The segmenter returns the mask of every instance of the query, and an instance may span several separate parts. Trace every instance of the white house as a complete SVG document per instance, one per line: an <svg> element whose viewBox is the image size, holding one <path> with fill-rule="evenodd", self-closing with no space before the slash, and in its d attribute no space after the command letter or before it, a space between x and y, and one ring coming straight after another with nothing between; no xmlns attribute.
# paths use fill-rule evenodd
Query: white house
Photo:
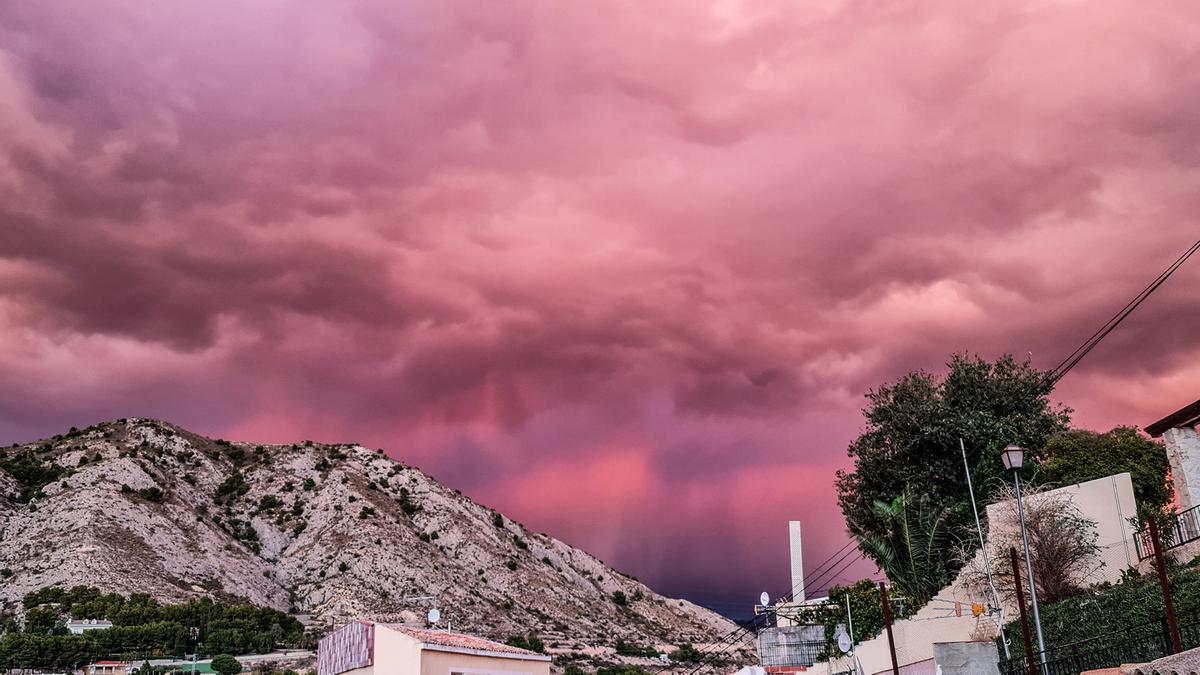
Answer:
<svg viewBox="0 0 1200 675"><path fill-rule="evenodd" d="M356 621L332 632L320 641L318 647L318 675L524 675L550 675L551 657L467 634L366 621Z"/></svg>
<svg viewBox="0 0 1200 675"><path fill-rule="evenodd" d="M109 620L89 619L77 620L73 619L68 621L65 625L70 634L79 635L91 630L101 630L111 628L113 624Z"/></svg>

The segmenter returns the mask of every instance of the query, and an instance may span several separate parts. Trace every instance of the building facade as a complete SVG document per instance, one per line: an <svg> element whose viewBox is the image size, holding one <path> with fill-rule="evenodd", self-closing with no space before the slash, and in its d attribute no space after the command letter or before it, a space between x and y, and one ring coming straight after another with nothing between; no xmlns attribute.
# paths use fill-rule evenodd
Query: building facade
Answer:
<svg viewBox="0 0 1200 675"><path fill-rule="evenodd" d="M318 675L478 675L550 675L551 657L467 634L358 620L332 632L320 641L318 648Z"/></svg>

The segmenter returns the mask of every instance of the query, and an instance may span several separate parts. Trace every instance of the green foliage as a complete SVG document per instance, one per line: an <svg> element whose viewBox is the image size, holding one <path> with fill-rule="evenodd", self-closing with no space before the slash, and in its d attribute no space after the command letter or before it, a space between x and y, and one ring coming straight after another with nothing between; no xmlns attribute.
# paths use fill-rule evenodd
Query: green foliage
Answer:
<svg viewBox="0 0 1200 675"><path fill-rule="evenodd" d="M160 502L165 498L165 494L163 490L155 485L151 487L139 489L137 492L140 497L148 501L156 503Z"/></svg>
<svg viewBox="0 0 1200 675"><path fill-rule="evenodd" d="M409 492L406 488L401 487L399 491L399 496L397 497L397 501L402 511L408 515L412 515L421 509L420 505L413 501Z"/></svg>
<svg viewBox="0 0 1200 675"><path fill-rule="evenodd" d="M509 637L505 642L507 645L540 653L545 653L545 646L542 640L535 634L531 633L527 635L518 635Z"/></svg>
<svg viewBox="0 0 1200 675"><path fill-rule="evenodd" d="M690 643L681 643L678 648L669 653L670 660L675 662L690 663L694 663L698 662L703 658L703 654Z"/></svg>
<svg viewBox="0 0 1200 675"><path fill-rule="evenodd" d="M1040 463L1039 481L1059 486L1073 484L1128 471L1131 475L1140 517L1144 520L1153 513L1161 513L1171 505L1174 494L1168 474L1170 468L1165 450L1161 444L1144 437L1133 427L1117 427L1103 434L1084 430L1073 430L1060 433L1050 438L1035 459Z"/></svg>
<svg viewBox="0 0 1200 675"><path fill-rule="evenodd" d="M64 473L65 468L51 461L44 462L31 452L25 452L12 459L0 460L0 467L14 478L21 489L15 500L25 504L38 495L43 487L59 478Z"/></svg>
<svg viewBox="0 0 1200 675"><path fill-rule="evenodd" d="M508 559L505 564L509 570L514 571L518 568L518 563L514 560Z"/></svg>
<svg viewBox="0 0 1200 675"><path fill-rule="evenodd" d="M315 480L311 478L306 478L303 482L303 489L306 491L312 491L316 486Z"/></svg>
<svg viewBox="0 0 1200 675"><path fill-rule="evenodd" d="M618 639L615 644L615 649L617 654L626 656L645 657L653 658L658 656L658 651L652 646L644 646L633 643L626 642L622 639Z"/></svg>
<svg viewBox="0 0 1200 675"><path fill-rule="evenodd" d="M836 653L835 630L839 624L847 625L845 607L848 596L853 619L852 639L856 645L873 638L883 632L884 624L881 596L877 585L872 580L862 580L850 586L834 586L829 589L827 604L815 606L804 610L800 618L800 622L818 624L825 626L826 643L823 656L827 657ZM912 614L913 602L896 602L893 598L892 607L894 619L902 619Z"/></svg>
<svg viewBox="0 0 1200 675"><path fill-rule="evenodd" d="M293 617L273 609L195 599L182 604L162 605L146 594L104 594L94 587L78 586L68 590L58 587L48 587L28 594L22 599L26 610L26 624L23 632L7 631L0 641L0 670L11 668L69 669L100 658L150 658L162 655L178 656L197 651L202 653L225 652L235 654L267 652L278 646L299 644L303 637L303 626ZM67 617L109 619L115 625L110 629L88 632L82 635L64 635L63 619Z"/></svg>
<svg viewBox="0 0 1200 675"><path fill-rule="evenodd" d="M868 393L864 415L867 429L849 445L848 454L854 461L853 472L839 471L835 481L839 504L855 539L888 538L891 525L886 513L875 508L877 502L890 505L908 489L930 497L924 508L933 513L946 513L945 529L953 537L973 525L958 439L964 439L972 474L982 501L988 501L989 490L1007 480L997 452L1009 442L1040 449L1051 436L1068 428L1070 409L1052 406L1048 398L1054 386L1046 373L1006 355L994 362L958 354L950 358L947 374L942 379L925 372L913 372ZM960 567L953 545L937 551L930 571L937 575L929 584L939 588L949 582ZM882 567L885 559L871 551L872 559ZM968 547L973 541L968 537L961 542Z"/></svg>
<svg viewBox="0 0 1200 675"><path fill-rule="evenodd" d="M504 528L504 519L502 515L498 512L494 512L492 520L493 524L496 528Z"/></svg>
<svg viewBox="0 0 1200 675"><path fill-rule="evenodd" d="M266 494L260 498L257 509L260 513L274 510L282 506L283 502L279 498L272 494Z"/></svg>
<svg viewBox="0 0 1200 675"><path fill-rule="evenodd" d="M859 546L866 555L876 561L892 582L916 606L924 605L938 592L951 574L948 568L950 561L945 554L950 547L947 529L947 509L938 507L928 495L905 491L889 503L877 502L873 503L874 532L866 533L859 537Z"/></svg>
<svg viewBox="0 0 1200 675"><path fill-rule="evenodd" d="M211 666L213 670L221 675L235 675L243 670L241 663L231 655L227 654L219 654L212 659Z"/></svg>
<svg viewBox="0 0 1200 675"><path fill-rule="evenodd" d="M586 675L586 671L578 665L572 664L568 664L564 670L563 675Z"/></svg>
<svg viewBox="0 0 1200 675"><path fill-rule="evenodd" d="M1165 609L1157 575L1152 571L1148 574L1126 573L1116 585L1099 587L1054 603L1042 604L1040 611L1048 648L1100 637L1093 643L1097 649L1104 646L1120 647L1139 641L1129 636L1151 634L1157 640L1162 634ZM1181 624L1193 622L1200 611L1200 571L1191 563L1183 566L1169 562L1168 572L1174 605ZM1014 619L1005 626L1009 636L1020 645L1020 619Z"/></svg>
<svg viewBox="0 0 1200 675"><path fill-rule="evenodd" d="M613 592L611 596L612 601L617 605L622 606L628 606L628 599L623 591L618 590Z"/></svg>
<svg viewBox="0 0 1200 675"><path fill-rule="evenodd" d="M249 491L249 486L246 482L243 475L238 469L235 469L222 483L218 485L215 495L215 500L219 503L231 503Z"/></svg>

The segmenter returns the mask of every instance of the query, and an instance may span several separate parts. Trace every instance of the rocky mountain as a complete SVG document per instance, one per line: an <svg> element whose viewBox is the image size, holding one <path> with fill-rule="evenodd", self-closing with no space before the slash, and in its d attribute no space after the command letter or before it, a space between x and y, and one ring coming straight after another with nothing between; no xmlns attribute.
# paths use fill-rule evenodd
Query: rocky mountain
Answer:
<svg viewBox="0 0 1200 675"><path fill-rule="evenodd" d="M435 602L455 628L500 638L535 632L552 648L592 653L619 638L643 646L711 642L734 628L726 619L683 600L667 599L587 553L525 527L377 451L353 444L258 445L209 439L167 423L144 419L124 419L1 450L0 463L0 602L13 609L26 592L51 585L94 585L106 591L149 593L165 601L204 595L242 600L312 617L316 624L331 625L353 618L419 623Z"/></svg>

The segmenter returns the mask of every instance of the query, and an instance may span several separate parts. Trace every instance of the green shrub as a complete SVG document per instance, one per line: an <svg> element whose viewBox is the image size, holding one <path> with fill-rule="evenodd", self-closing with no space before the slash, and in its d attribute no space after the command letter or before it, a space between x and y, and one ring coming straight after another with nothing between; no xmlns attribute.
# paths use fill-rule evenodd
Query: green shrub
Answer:
<svg viewBox="0 0 1200 675"><path fill-rule="evenodd" d="M218 486L215 494L215 498L218 503L230 503L249 491L249 487L240 471L236 469Z"/></svg>
<svg viewBox="0 0 1200 675"><path fill-rule="evenodd" d="M212 659L211 666L213 670L220 675L235 675L242 671L242 664L229 654L219 654Z"/></svg>
<svg viewBox="0 0 1200 675"><path fill-rule="evenodd" d="M49 461L43 462L31 452L26 452L12 459L0 462L0 468L8 472L18 483L20 491L16 498L17 502L26 503L39 494L43 487L57 480L64 472L65 468Z"/></svg>
<svg viewBox="0 0 1200 675"><path fill-rule="evenodd" d="M628 599L623 591L618 590L613 592L611 596L612 601L616 604L620 606L628 606Z"/></svg>
<svg viewBox="0 0 1200 675"><path fill-rule="evenodd" d="M157 503L162 501L165 497L165 493L157 486L147 487L137 490L139 496L148 501Z"/></svg>
<svg viewBox="0 0 1200 675"><path fill-rule="evenodd" d="M545 646L542 640L535 634L531 633L527 635L518 635L509 637L505 642L505 644L522 649L540 653L545 653Z"/></svg>
<svg viewBox="0 0 1200 675"><path fill-rule="evenodd" d="M669 657L672 661L679 662L693 663L698 662L703 658L703 654L690 643L683 643L676 649L669 653Z"/></svg>
<svg viewBox="0 0 1200 675"><path fill-rule="evenodd" d="M615 649L617 654L626 656L645 657L653 658L658 656L658 650L651 646L642 646L635 643L630 643L626 642L622 639L618 639L615 644Z"/></svg>

